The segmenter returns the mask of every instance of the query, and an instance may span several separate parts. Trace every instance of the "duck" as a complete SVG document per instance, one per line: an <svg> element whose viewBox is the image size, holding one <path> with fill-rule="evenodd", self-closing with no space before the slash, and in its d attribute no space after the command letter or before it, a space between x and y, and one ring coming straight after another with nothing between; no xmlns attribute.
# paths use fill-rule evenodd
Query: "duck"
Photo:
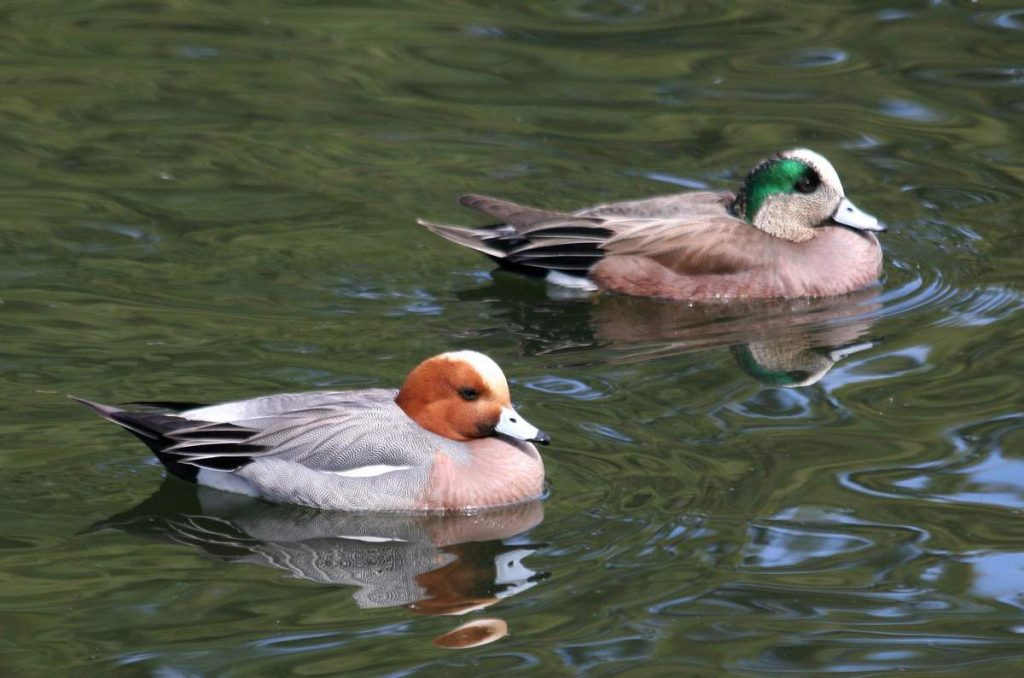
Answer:
<svg viewBox="0 0 1024 678"><path fill-rule="evenodd" d="M846 197L839 175L826 157L803 147L776 153L755 164L737 192L694 191L598 205L571 212L534 208L474 193L460 197L460 203L497 221L496 225L474 228L441 224L420 219L417 223L443 238L482 253L504 268L545 277L549 282L587 292L603 290L624 294L695 302L837 296L877 283L882 269L882 250L876 234L887 229L877 218L859 209Z"/></svg>
<svg viewBox="0 0 1024 678"><path fill-rule="evenodd" d="M372 389L277 394L210 405L167 402L134 402L149 409L126 409L68 396L125 429L143 441L172 475L200 485L274 502L345 511L462 511L515 504L538 499L544 492L544 463L534 443L548 445L551 438L523 418L512 406L506 377L496 362L482 353L466 350L443 353L422 361L409 373L400 389Z"/></svg>

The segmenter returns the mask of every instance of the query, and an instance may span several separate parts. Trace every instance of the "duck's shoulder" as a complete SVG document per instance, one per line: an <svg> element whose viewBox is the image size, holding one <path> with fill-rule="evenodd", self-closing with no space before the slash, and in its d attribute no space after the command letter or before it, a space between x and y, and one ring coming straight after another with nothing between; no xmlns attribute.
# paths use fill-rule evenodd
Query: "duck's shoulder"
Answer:
<svg viewBox="0 0 1024 678"><path fill-rule="evenodd" d="M735 199L731 192L717 192L701 191L662 195L634 200L601 204L576 211L575 216L615 218L662 219L691 219L698 220L711 217L728 216L728 206Z"/></svg>
<svg viewBox="0 0 1024 678"><path fill-rule="evenodd" d="M276 394L200 407L181 412L180 416L188 419L215 422L236 422L278 416L287 416L320 412L350 410L371 410L384 408L388 403L393 401L397 393L396 389L383 389L376 388L346 391L319 391Z"/></svg>
<svg viewBox="0 0 1024 678"><path fill-rule="evenodd" d="M375 389L371 391L314 394L305 394L304 405L251 418L241 423L258 432L250 441L264 446L271 452L265 457L300 465L313 470L361 478L356 469L381 466L410 469L428 466L435 454L442 453L460 460L466 459L465 444L445 438L425 429L409 417L394 401L395 391Z"/></svg>
<svg viewBox="0 0 1024 678"><path fill-rule="evenodd" d="M724 211L716 212L709 210L704 213L693 213L678 216L629 220L628 226L615 229L618 233L604 244L606 266L614 265L615 259L623 257L640 257L651 260L677 274L696 275L736 273L761 267L782 255L782 241L765 233Z"/></svg>

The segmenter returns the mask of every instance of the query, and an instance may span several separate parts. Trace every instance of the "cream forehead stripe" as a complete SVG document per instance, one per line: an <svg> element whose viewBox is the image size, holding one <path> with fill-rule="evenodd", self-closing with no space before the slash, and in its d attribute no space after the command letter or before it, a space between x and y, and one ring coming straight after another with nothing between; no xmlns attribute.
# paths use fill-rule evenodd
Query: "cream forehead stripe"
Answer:
<svg viewBox="0 0 1024 678"><path fill-rule="evenodd" d="M475 351L466 350L441 354L443 358L455 361L462 361L470 365L481 377L484 382L492 389L500 392L507 389L506 378L498 364L486 355Z"/></svg>
<svg viewBox="0 0 1024 678"><path fill-rule="evenodd" d="M819 154L808 149L795 149L784 153L784 157L788 157L804 161L818 172L823 182L824 183L837 189L841 195L844 195L844 190L837 172L828 160Z"/></svg>

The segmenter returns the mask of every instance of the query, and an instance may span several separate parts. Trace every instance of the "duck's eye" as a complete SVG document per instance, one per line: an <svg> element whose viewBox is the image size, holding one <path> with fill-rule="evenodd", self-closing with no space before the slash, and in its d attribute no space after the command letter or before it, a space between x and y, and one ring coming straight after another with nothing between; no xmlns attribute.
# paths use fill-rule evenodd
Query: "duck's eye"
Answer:
<svg viewBox="0 0 1024 678"><path fill-rule="evenodd" d="M474 401L478 399L480 394L478 390L473 388L467 387L463 387L458 390L460 397L467 401Z"/></svg>
<svg viewBox="0 0 1024 678"><path fill-rule="evenodd" d="M812 172L804 175L795 183L795 189L799 192L807 194L814 192L820 184L820 179L817 174Z"/></svg>

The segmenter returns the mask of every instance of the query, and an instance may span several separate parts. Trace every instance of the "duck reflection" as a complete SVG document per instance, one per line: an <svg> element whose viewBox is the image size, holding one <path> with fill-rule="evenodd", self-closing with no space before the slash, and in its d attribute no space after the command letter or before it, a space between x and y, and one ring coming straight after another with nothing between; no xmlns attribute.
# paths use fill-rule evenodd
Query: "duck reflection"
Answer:
<svg viewBox="0 0 1024 678"><path fill-rule="evenodd" d="M809 341L812 337L804 335L790 338L786 341L763 341L729 347L740 366L746 373L765 384L783 388L793 388L813 385L819 381L840 361L854 354L874 347L877 342L869 341L849 343L836 347L811 345Z"/></svg>
<svg viewBox="0 0 1024 678"><path fill-rule="evenodd" d="M777 387L809 386L821 380L840 360L873 347L877 342L866 338L882 307L877 287L839 297L808 299L737 301L726 304L689 304L672 301L605 294L582 297L551 296L543 284L502 272L494 273L494 285L461 293L463 299L493 300L496 295L501 301L495 313L514 326L526 355L543 355L599 346L615 349L614 363L637 362L710 348L728 347L744 373L766 384Z"/></svg>
<svg viewBox="0 0 1024 678"><path fill-rule="evenodd" d="M99 523L96 528L115 527L129 532L191 545L214 557L235 562L254 563L283 570L293 577L320 583L356 587L353 597L361 608L405 607L414 613L430 615L456 615L479 610L532 587L548 575L531 570L523 561L540 547L520 537L543 520L543 505L535 502L474 513L450 514L353 513L320 511L297 506L269 504L168 478L156 493L136 507ZM507 627L502 620L476 620L435 639L441 647L473 647L507 635Z"/></svg>

